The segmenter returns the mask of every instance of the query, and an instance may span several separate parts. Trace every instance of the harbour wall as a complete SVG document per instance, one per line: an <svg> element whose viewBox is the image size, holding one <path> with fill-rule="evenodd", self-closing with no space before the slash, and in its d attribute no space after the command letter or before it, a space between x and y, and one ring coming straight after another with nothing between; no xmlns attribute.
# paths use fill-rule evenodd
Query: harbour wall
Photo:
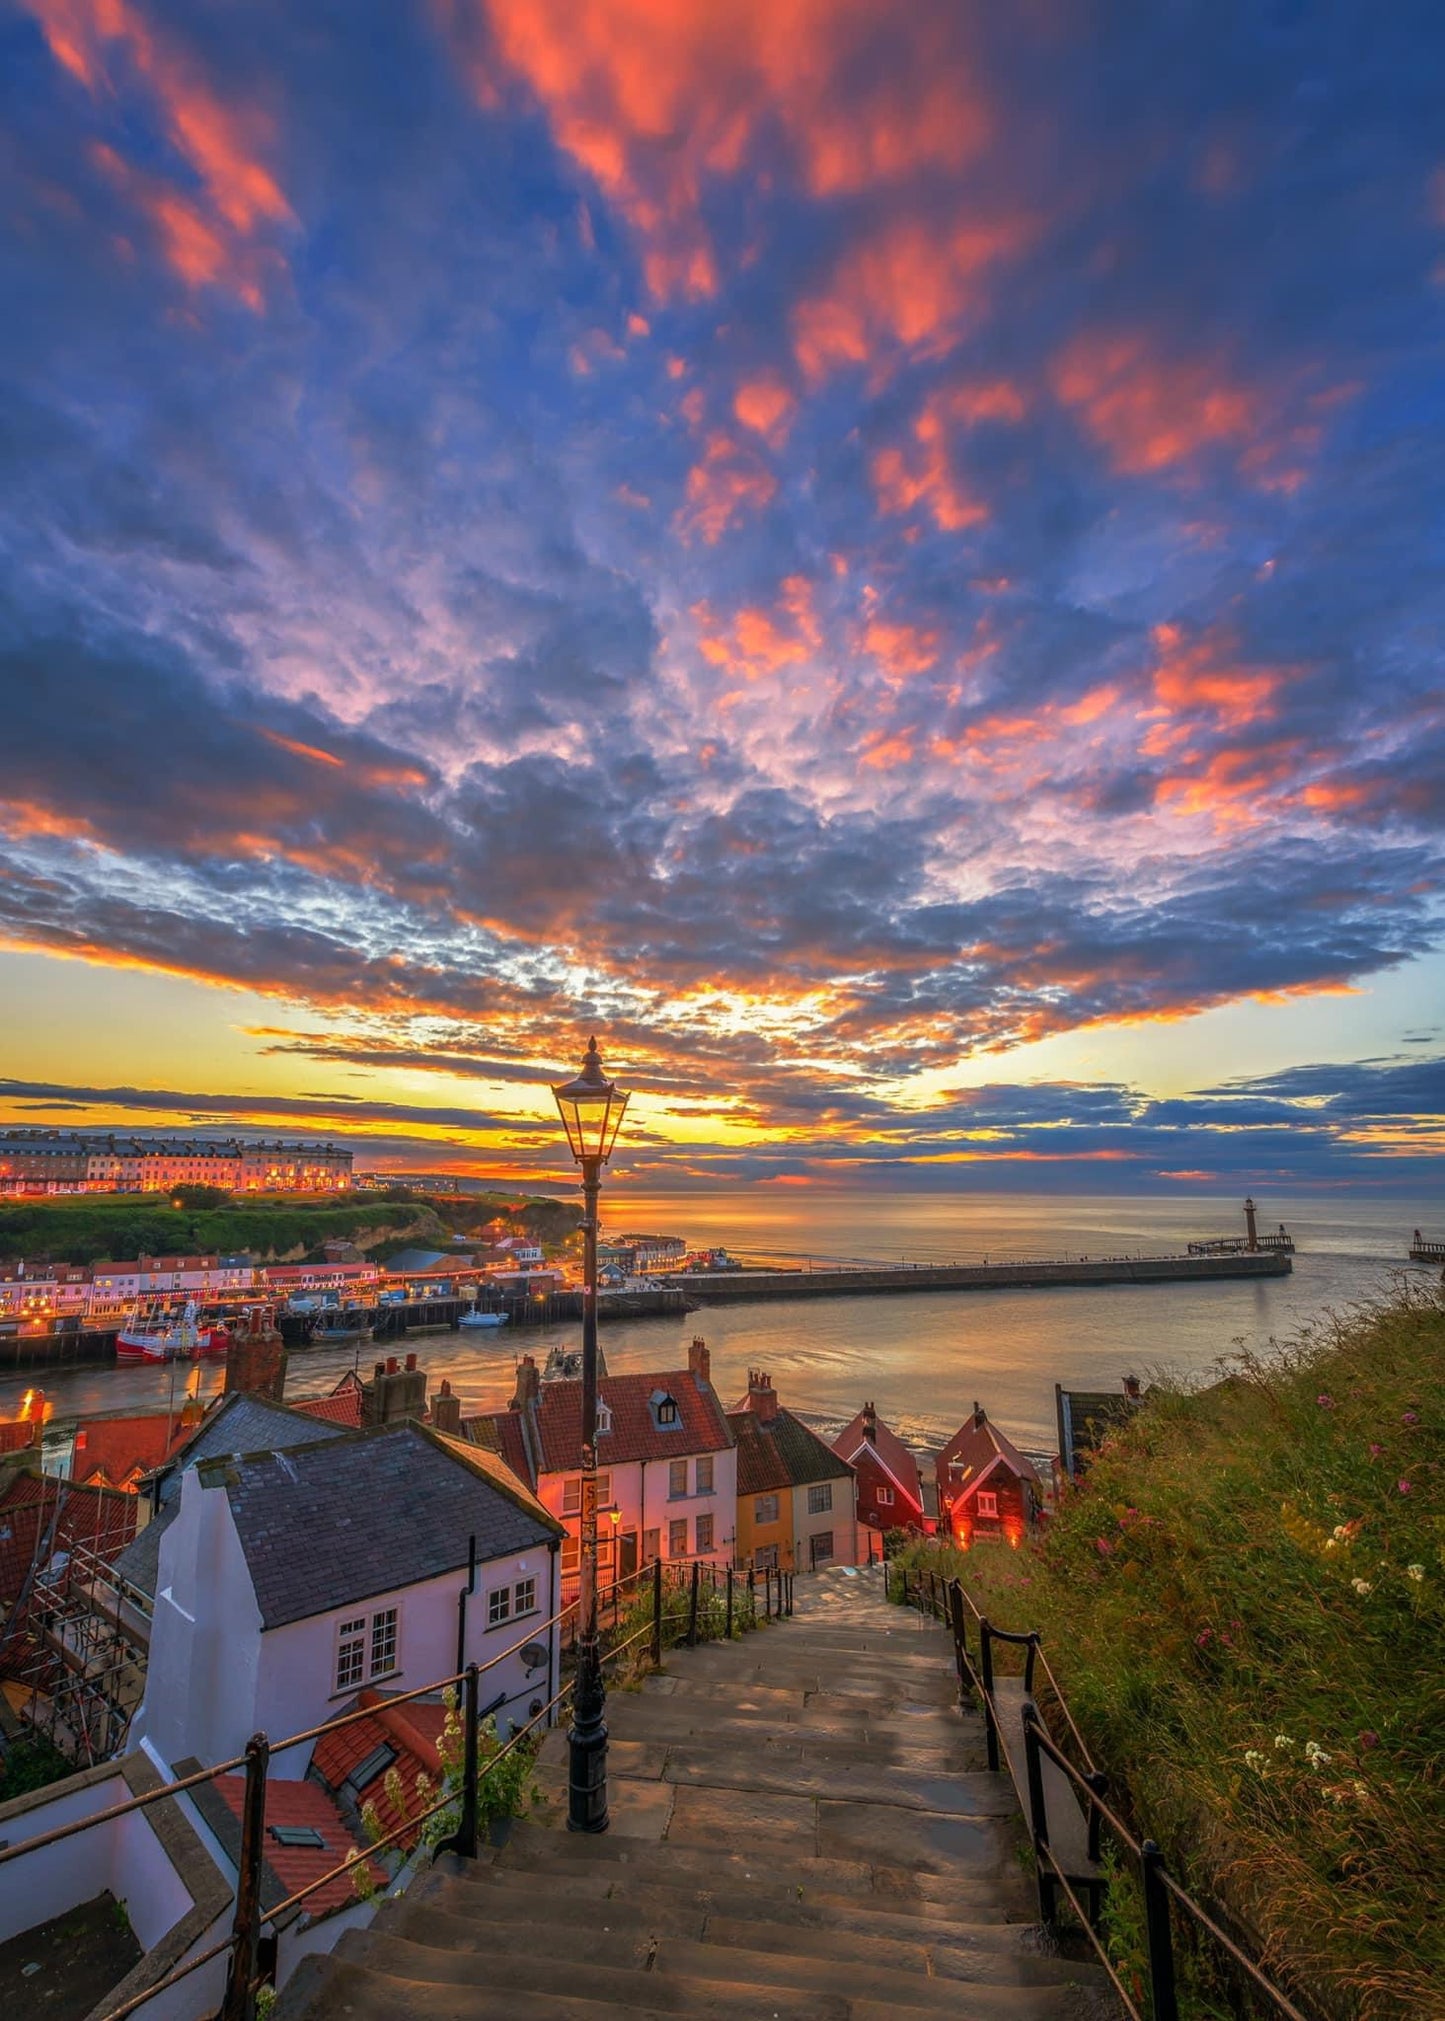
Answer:
<svg viewBox="0 0 1445 2021"><path fill-rule="evenodd" d="M952 1291L1166 1284L1248 1278L1272 1278L1291 1274L1292 1258L1279 1252L1245 1253L1221 1256L1146 1257L1057 1260L1024 1260L973 1265L928 1265L826 1270L791 1270L688 1273L688 1294L701 1305L812 1297Z"/></svg>

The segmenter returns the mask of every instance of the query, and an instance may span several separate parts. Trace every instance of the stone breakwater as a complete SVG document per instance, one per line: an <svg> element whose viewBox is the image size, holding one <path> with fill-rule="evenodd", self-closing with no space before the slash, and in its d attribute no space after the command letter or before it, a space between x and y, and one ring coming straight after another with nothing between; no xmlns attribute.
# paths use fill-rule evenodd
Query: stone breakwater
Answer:
<svg viewBox="0 0 1445 2021"><path fill-rule="evenodd" d="M1182 1284L1228 1279L1281 1277L1291 1273L1292 1257L1275 1251L1226 1255L1014 1260L999 1263L932 1265L812 1270L808 1269L687 1273L688 1296L701 1306L785 1299L945 1291Z"/></svg>

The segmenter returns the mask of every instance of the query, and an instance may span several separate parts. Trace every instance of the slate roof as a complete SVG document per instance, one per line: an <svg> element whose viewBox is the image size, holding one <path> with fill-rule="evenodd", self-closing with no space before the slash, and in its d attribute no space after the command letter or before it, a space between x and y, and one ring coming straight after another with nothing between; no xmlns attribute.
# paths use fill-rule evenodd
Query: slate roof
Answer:
<svg viewBox="0 0 1445 2021"><path fill-rule="evenodd" d="M775 1416L764 1421L751 1411L728 1412L727 1421L735 1436L737 1447L737 1492L740 1496L777 1491L852 1476L853 1469L821 1438L787 1410L779 1406Z"/></svg>
<svg viewBox="0 0 1445 2021"><path fill-rule="evenodd" d="M324 1442L344 1435L342 1428L250 1394L237 1392L226 1397L213 1408L185 1444L173 1450L160 1486L161 1509L116 1559L116 1567L123 1577L153 1597L157 1589L160 1540L179 1508L180 1474L200 1462L235 1453L280 1450Z"/></svg>
<svg viewBox="0 0 1445 2021"><path fill-rule="evenodd" d="M206 1463L200 1477L208 1489L226 1493L265 1629L275 1628L466 1567L471 1535L475 1534L481 1562L551 1543L563 1526L527 1507L476 1466L461 1442L441 1440L421 1426L411 1422L339 1436L336 1441Z"/></svg>
<svg viewBox="0 0 1445 2021"><path fill-rule="evenodd" d="M887 1471L921 1511L923 1505L920 1474L916 1457L881 1419L875 1418L875 1439L869 1442L864 1433L864 1413L860 1411L833 1441L833 1450L845 1460L855 1464L861 1452L873 1449Z"/></svg>
<svg viewBox="0 0 1445 2021"><path fill-rule="evenodd" d="M477 1447L497 1454L522 1481L535 1485L535 1477L528 1450L520 1412L508 1410L472 1417L463 1423L463 1434Z"/></svg>

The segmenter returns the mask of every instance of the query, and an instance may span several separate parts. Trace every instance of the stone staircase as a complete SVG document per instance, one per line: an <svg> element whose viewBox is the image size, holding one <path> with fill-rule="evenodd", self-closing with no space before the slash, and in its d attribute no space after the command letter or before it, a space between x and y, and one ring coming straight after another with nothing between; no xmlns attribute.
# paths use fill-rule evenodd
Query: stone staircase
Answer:
<svg viewBox="0 0 1445 2021"><path fill-rule="evenodd" d="M304 1961L275 2009L276 2021L599 2021L684 2016L706 2021L890 2021L945 2015L988 2021L1114 2021L1098 1967L1051 1954L1031 1920L1034 1896L1019 1855L1026 1839L1008 1778L986 1773L981 1720L959 1713L949 1640L941 1628L883 1600L879 1572L834 1571L796 1582L796 1616L734 1642L672 1652L665 1673L609 1697L611 1831L596 1838L565 1831L565 1734L549 1734L540 1765L546 1808L475 1864L445 1857L363 1931L346 1932L332 1957Z"/></svg>

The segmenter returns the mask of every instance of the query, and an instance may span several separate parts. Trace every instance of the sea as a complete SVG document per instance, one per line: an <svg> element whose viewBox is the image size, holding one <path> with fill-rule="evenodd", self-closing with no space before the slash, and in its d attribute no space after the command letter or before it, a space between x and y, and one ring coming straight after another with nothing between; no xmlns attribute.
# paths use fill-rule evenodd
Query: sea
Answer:
<svg viewBox="0 0 1445 2021"><path fill-rule="evenodd" d="M1054 1446L1054 1385L1112 1391L1127 1374L1196 1383L1215 1379L1240 1352L1274 1356L1332 1319L1390 1296L1403 1279L1430 1285L1439 1273L1407 1261L1412 1229L1445 1236L1445 1202L1346 1197L1276 1198L1258 1195L1261 1232L1285 1224L1297 1245L1291 1276L1253 1281L835 1297L732 1306L603 1326L600 1342L609 1368L619 1371L684 1367L692 1335L709 1343L715 1387L728 1405L745 1392L749 1369L768 1370L782 1402L827 1436L870 1400L907 1442L923 1449L944 1442L976 1402L1027 1449L1044 1453ZM1189 1239L1243 1233L1241 1199L848 1192L768 1184L741 1191L604 1195L605 1228L670 1233L768 1264L911 1263L1180 1253ZM409 1342L433 1379L449 1378L467 1413L507 1403L516 1356L577 1338L576 1324L416 1336ZM0 1378L0 1416L11 1415L25 1389L41 1385L57 1422L103 1411L164 1409L191 1371L173 1367L81 1368ZM324 1393L353 1365L368 1372L375 1350L365 1345L293 1352L287 1385L291 1398ZM220 1391L221 1368L201 1364L202 1398Z"/></svg>

